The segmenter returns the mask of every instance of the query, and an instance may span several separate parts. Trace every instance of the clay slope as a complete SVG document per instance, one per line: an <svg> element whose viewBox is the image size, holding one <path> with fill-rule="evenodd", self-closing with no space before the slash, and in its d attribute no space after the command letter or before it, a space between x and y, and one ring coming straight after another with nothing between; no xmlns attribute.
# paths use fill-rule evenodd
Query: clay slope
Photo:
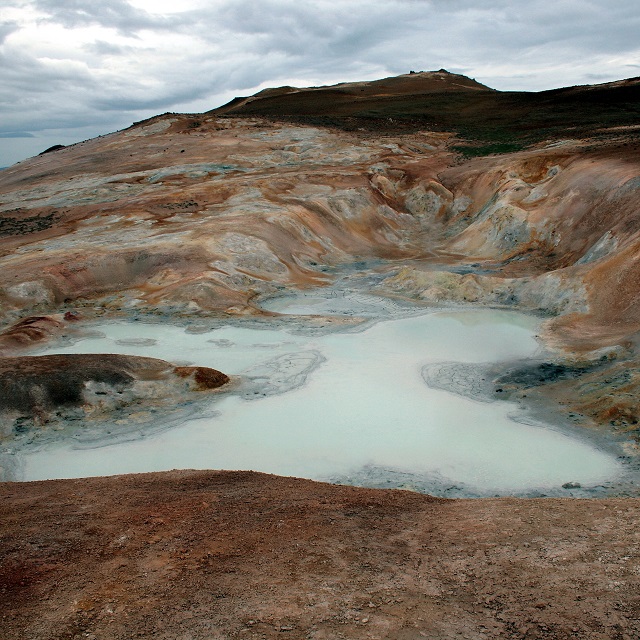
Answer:
<svg viewBox="0 0 640 640"><path fill-rule="evenodd" d="M640 147L637 136L638 80L533 94L495 93L469 79L442 71L326 88L268 90L245 102L201 115L165 114L110 135L39 156L0 172L0 311L5 327L31 316L81 312L87 320L95 316L178 317L260 315L259 297L293 287L323 285L347 270L365 275L376 268L380 291L421 300L424 304L465 303L514 307L552 316L546 328L547 345L561 349L554 358L595 377L587 391L577 391L578 377L561 394L570 407L617 428L636 430L638 386L636 336L640 329L639 222ZM9 356L20 342L5 336L0 345ZM505 141L520 148L510 153L489 154ZM376 127L344 125L359 124L371 116ZM312 127L306 114L314 118L330 114ZM614 391L606 381L615 378L621 382ZM397 129L396 121L411 122L411 127ZM279 117L290 113L296 117L284 123Z"/></svg>

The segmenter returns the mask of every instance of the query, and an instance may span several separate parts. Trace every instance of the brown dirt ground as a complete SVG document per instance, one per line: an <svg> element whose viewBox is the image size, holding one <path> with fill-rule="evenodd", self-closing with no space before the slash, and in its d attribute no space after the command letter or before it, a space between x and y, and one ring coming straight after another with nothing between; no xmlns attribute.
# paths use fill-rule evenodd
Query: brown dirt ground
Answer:
<svg viewBox="0 0 640 640"><path fill-rule="evenodd" d="M0 639L5 640L119 639L146 638L161 640L390 638L396 640L460 638L526 638L633 639L640 637L640 501L636 499L577 500L539 499L443 500L408 492L360 489L248 472L176 471L163 473L74 480L0 484Z"/></svg>

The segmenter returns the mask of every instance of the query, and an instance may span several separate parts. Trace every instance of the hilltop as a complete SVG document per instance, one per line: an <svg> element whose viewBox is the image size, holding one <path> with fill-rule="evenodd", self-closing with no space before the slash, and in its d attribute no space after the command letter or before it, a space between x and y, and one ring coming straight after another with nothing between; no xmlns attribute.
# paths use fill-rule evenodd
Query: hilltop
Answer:
<svg viewBox="0 0 640 640"><path fill-rule="evenodd" d="M498 151L513 151L527 144L564 137L601 137L612 133L612 129L628 128L637 134L640 117L640 77L598 85L587 85L539 92L497 91L464 76L441 71L413 73L369 82L344 83L325 87L300 88L286 87L264 90L251 97L238 98L208 113L223 115L248 115L287 119L316 124L327 124L347 129L364 128L379 131L415 131L424 129L457 132L462 138L481 144L508 145L494 149Z"/></svg>

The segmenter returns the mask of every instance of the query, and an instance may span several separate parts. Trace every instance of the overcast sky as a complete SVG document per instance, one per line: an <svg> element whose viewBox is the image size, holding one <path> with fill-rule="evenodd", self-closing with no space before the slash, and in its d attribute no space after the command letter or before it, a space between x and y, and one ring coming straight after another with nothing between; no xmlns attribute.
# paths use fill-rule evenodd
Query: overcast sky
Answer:
<svg viewBox="0 0 640 640"><path fill-rule="evenodd" d="M540 90L569 85L598 83L640 75L640 0L0 0L0 166L7 166L57 143L67 144L128 126L132 122L167 111L198 112L217 107L237 95L249 95L262 88L282 85L311 86L377 78L418 70L448 69L502 90Z"/></svg>

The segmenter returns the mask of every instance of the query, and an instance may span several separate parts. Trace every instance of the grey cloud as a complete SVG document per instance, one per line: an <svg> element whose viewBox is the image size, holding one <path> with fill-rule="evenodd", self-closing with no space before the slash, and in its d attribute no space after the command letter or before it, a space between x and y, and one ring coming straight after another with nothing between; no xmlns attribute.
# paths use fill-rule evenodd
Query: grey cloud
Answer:
<svg viewBox="0 0 640 640"><path fill-rule="evenodd" d="M0 22L0 44L2 44L9 35L19 30L20 27L18 23L11 21Z"/></svg>
<svg viewBox="0 0 640 640"><path fill-rule="evenodd" d="M531 0L526 3L512 2L508 0L497 0L490 2L476 2L468 0L448 4L450 10L444 9L445 13L452 17L466 35L488 45L495 51L508 49L517 53L528 47L543 47L563 45L570 49L589 51L617 51L638 47L638 34L640 27L640 14L634 1L630 0L613 3L600 1L576 0Z"/></svg>
<svg viewBox="0 0 640 640"><path fill-rule="evenodd" d="M0 138L31 138L36 137L32 133L24 131L11 131L9 132L0 132Z"/></svg>
<svg viewBox="0 0 640 640"><path fill-rule="evenodd" d="M606 82L608 76L605 74L591 73L587 73L589 74L585 74L585 78L590 82L588 83L601 83Z"/></svg>
<svg viewBox="0 0 640 640"><path fill-rule="evenodd" d="M414 9L396 1L388 2L372 11L370 4L362 1L341 3L323 1L307 3L272 0L256 3L245 0L219 3L217 9L199 17L192 31L207 48L224 56L224 65L212 65L212 77L216 79L215 92L226 90L244 94L265 81L275 84L290 83L289 78L307 76L310 83L326 84L325 77L334 82L371 76L372 69L377 68L376 74L393 73L395 69L407 71L413 66L406 62L397 65L397 51L390 57L382 59L379 53L385 45L401 38L403 33L415 30L410 18Z"/></svg>
<svg viewBox="0 0 640 640"><path fill-rule="evenodd" d="M144 29L170 29L174 26L171 20L161 16L156 16L134 7L124 0L101 0L97 2L93 0L66 0L62 2L58 0L36 0L35 4L38 9L46 13L51 21L56 22L70 28L78 26L95 25L116 29L123 34L130 35Z"/></svg>
<svg viewBox="0 0 640 640"><path fill-rule="evenodd" d="M92 43L90 43L84 46L85 50L98 56L121 56L126 55L136 50L132 47L120 46L103 40L99 40Z"/></svg>
<svg viewBox="0 0 640 640"><path fill-rule="evenodd" d="M335 23L328 15L318 11L317 3L304 4L287 0L280 1L266 0L262 2L257 2L250 0L238 0L234 2L223 2L215 14L221 25L236 32L254 35L262 34L271 36L288 32L293 34L310 33L320 37L329 35L335 27Z"/></svg>
<svg viewBox="0 0 640 640"><path fill-rule="evenodd" d="M39 60L21 53L12 52L0 54L0 84L4 87L0 101L0 131L7 133L14 131L36 131L58 127L80 127L91 123L102 116L87 107L88 99L99 89L99 85L87 69L52 67Z"/></svg>
<svg viewBox="0 0 640 640"><path fill-rule="evenodd" d="M474 69L508 65L534 68L556 63L571 65L572 60L580 62L596 53L623 53L636 48L640 16L633 1L616 2L613 8L608 3L571 0L533 0L523 3L506 0L393 0L373 6L360 1L336 3L319 1L307 3L270 0L258 3L246 0L219 3L200 18L193 28L204 41L214 44L230 36L228 55L232 60L242 51L252 51L268 58L270 64L265 77L297 74L329 73L334 76L336 69L353 70L379 67L382 71L397 72L418 66L422 68L463 67L478 76ZM254 74L238 74L250 78Z"/></svg>
<svg viewBox="0 0 640 640"><path fill-rule="evenodd" d="M40 60L18 53L13 55L0 53L0 79L6 97L11 90L21 92L21 96L62 93L75 87L81 87L85 90L96 86L96 82L87 69L53 67Z"/></svg>
<svg viewBox="0 0 640 640"><path fill-rule="evenodd" d="M313 2L306 4L289 1L266 0L258 4L247 0L228 2L215 16L217 25L228 32L253 37L255 50L262 54L280 52L299 58L314 52L323 52L323 61L339 58L341 53L373 48L381 42L395 37L399 31L411 29L409 18L413 10L395 1L384 3L372 10L370 4L359 1L342 3L326 2ZM209 39L217 36L203 33L203 37Z"/></svg>
<svg viewBox="0 0 640 640"><path fill-rule="evenodd" d="M138 97L134 95L120 94L110 95L91 100L89 103L93 108L103 111L115 111L120 112L124 111L135 112L141 110L157 109L158 110L169 110L171 106L175 104L184 98L184 93L177 91L168 91L156 96L149 95ZM196 99L202 96L203 92L191 91L190 94L191 99Z"/></svg>

